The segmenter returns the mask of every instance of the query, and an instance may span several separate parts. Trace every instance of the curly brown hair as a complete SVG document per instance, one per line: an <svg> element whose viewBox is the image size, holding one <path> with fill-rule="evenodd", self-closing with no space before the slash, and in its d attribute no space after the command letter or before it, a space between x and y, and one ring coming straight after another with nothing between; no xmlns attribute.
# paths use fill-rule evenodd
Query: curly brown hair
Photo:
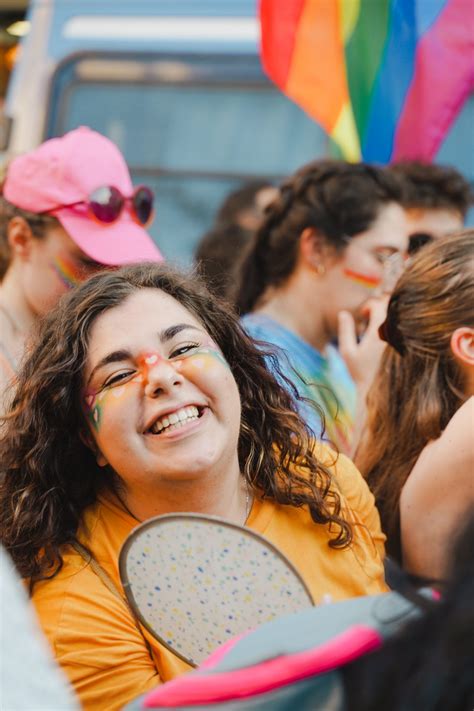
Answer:
<svg viewBox="0 0 474 711"><path fill-rule="evenodd" d="M345 249L352 238L368 229L375 220L381 208L391 202L398 202L402 196L399 181L382 168L362 163L352 164L335 160L319 160L305 165L283 183L278 196L266 209L265 218L243 260L240 271L239 282L234 299L241 315L253 310L269 286L280 286L293 272L297 262L299 240L304 229L310 227L317 230L328 244L340 253Z"/></svg>
<svg viewBox="0 0 474 711"><path fill-rule="evenodd" d="M375 496L387 542L388 553L400 560L399 501L402 489L421 452L430 440L437 439L466 398L462 374L451 352L450 341L453 331L462 326L474 327L474 276L473 271L474 249L474 229L440 238L422 250L402 274L391 297L383 333L389 345L384 352L380 366L367 398L367 423L355 457L355 462Z"/></svg>
<svg viewBox="0 0 474 711"><path fill-rule="evenodd" d="M116 490L120 483L116 474L98 467L92 452L84 443L86 424L81 405L82 378L92 325L101 314L125 301L137 289L156 288L172 296L198 319L221 349L231 369L240 393L242 411L238 453L242 473L255 493L283 504L300 507L307 504L315 523L327 525L332 533L329 545L334 548L346 548L352 541L352 527L343 515L340 496L334 486L331 471L315 457L313 435L296 413L295 400L298 396L294 387L280 375L290 392L280 385L265 365L265 354L258 350L227 306L212 296L198 279L176 271L165 265L144 264L95 275L64 297L54 311L47 315L38 328L35 342L18 376L18 384L9 413L4 420L1 460L4 473L0 489L0 536L22 575L32 581L53 576L62 566L61 546L75 541L78 526L85 508L96 500L100 490L106 487ZM276 358L271 365L278 372Z"/></svg>

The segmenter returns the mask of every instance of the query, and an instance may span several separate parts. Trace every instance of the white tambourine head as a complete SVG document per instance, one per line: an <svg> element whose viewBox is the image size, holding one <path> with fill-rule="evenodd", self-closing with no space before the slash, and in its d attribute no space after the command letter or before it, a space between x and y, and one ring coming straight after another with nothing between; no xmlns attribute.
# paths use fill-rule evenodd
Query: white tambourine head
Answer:
<svg viewBox="0 0 474 711"><path fill-rule="evenodd" d="M249 529L229 523L221 519L194 514L172 514L153 518L140 525L130 534L121 550L119 564L122 583L129 602L139 620L155 638L189 664L196 666L227 640L274 619L309 607L314 604L306 585L292 564L267 540Z"/></svg>

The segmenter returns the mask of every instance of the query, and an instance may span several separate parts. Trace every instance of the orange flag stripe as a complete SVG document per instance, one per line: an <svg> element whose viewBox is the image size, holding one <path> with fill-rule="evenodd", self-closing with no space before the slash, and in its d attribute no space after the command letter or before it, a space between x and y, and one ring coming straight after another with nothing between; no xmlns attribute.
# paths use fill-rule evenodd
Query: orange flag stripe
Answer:
<svg viewBox="0 0 474 711"><path fill-rule="evenodd" d="M339 4L330 0L306 0L297 29L296 39L285 92L299 104L331 134L345 105L350 104L346 73L341 20L339 16Z"/></svg>

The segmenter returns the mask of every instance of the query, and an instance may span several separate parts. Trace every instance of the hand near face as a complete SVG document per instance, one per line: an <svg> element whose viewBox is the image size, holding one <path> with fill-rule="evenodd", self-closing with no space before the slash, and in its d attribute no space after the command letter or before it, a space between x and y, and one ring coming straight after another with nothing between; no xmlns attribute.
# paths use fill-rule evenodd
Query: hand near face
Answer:
<svg viewBox="0 0 474 711"><path fill-rule="evenodd" d="M356 323L353 316L348 311L341 311L338 316L338 329L339 351L345 362L350 374L360 391L366 393L372 382L378 369L381 357L386 345L380 338L378 332L379 327L386 318L389 296L382 297L370 299L365 306L365 311L368 318L368 325L362 337L358 342Z"/></svg>

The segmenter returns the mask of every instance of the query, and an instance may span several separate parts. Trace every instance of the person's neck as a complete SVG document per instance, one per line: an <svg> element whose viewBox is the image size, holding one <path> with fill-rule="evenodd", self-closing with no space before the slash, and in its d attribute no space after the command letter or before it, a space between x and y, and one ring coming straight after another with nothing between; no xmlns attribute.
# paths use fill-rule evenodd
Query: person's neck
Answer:
<svg viewBox="0 0 474 711"><path fill-rule="evenodd" d="M37 318L37 316L31 308L21 288L19 288L19 281L13 265L5 275L3 280L0 285L0 304L6 313L18 339L24 339L30 330Z"/></svg>
<svg viewBox="0 0 474 711"><path fill-rule="evenodd" d="M320 352L324 352L325 348L331 340L331 336L326 330L324 318L313 279L308 274L301 274L290 278L284 285L275 288L271 286L264 295L255 312L268 316L293 332Z"/></svg>
<svg viewBox="0 0 474 711"><path fill-rule="evenodd" d="M159 515L181 512L189 512L222 517L229 521L240 525L244 524L248 515L251 501L251 492L239 471L231 480L220 477L208 476L189 481L180 481L174 478L169 481L163 481L154 486L151 490L140 487L134 491L128 490L119 495L119 500L129 512L140 522Z"/></svg>

